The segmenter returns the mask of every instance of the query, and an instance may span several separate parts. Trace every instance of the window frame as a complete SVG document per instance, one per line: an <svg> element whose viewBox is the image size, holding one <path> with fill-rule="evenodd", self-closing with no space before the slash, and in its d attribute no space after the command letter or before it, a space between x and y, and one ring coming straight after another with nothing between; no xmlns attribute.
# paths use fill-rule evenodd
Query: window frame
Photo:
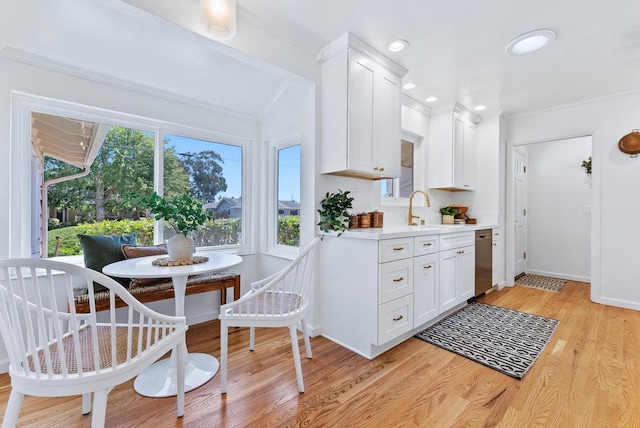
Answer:
<svg viewBox="0 0 640 428"><path fill-rule="evenodd" d="M273 138L267 141L268 151L268 176L267 207L268 211L267 222L267 253L275 256L293 260L300 253L300 248L277 243L278 225L278 158L277 153L280 150L299 145L301 154L300 161L302 168L302 157L303 145L300 131L296 130ZM298 216L302 219L302 204ZM302 183L302 171L300 174L300 183ZM300 187L301 192L300 199L302 199L302 184Z"/></svg>
<svg viewBox="0 0 640 428"><path fill-rule="evenodd" d="M242 172L241 177L242 183L241 187L242 201L242 222L241 243L234 245L226 245L201 247L197 249L206 251L215 250L236 250L243 254L252 252L252 220L252 195L249 194L252 177L252 140L240 137L178 125L167 125L159 128L156 137L156 150L160 155L155 157L154 185L158 194L162 195L164 190L163 186L164 166L164 135L169 134L181 137L195 139L208 142L237 146L242 149ZM158 223L163 222L155 220L154 225L154 242L163 242L163 234L164 230L162 223L158 228Z"/></svg>
<svg viewBox="0 0 640 428"><path fill-rule="evenodd" d="M37 112L116 126L131 128L154 133L155 137L154 154L154 189L161 195L163 190L163 136L168 133L203 140L240 146L242 150L242 193L243 197L242 240L240 245L200 247L197 250L214 251L232 251L242 254L254 253L253 224L253 206L254 195L249 194L252 181L253 140L249 138L225 134L214 131L153 119L121 112L22 93L12 92L12 109L18 114L17 131L25 138L19 138L20 141L30 141L32 113ZM39 197L40 191L32 176L30 182L20 181L23 185L28 185L31 197L26 199L30 202L29 213L31 226L23 229L24 242L28 242L29 248L22 249L20 253L27 251L33 256L40 254L40 258L49 258L47 254L41 254L40 248L33 248L41 239L46 241L46 236L39 236L42 219L36 201ZM22 154L26 166L27 156L31 173L34 174L32 158L38 158L33 152L32 143ZM154 242L161 242L162 226L156 221L154 225Z"/></svg>
<svg viewBox="0 0 640 428"><path fill-rule="evenodd" d="M416 173L418 164L418 158L423 139L423 137L408 131L402 130L400 139L412 144L413 144L413 190L419 189L424 184L424 180L420 180L418 174ZM399 197L400 189L400 178L393 178L393 197L386 197L380 196L380 206L408 206L409 202L409 197ZM382 179L379 186L382 186ZM381 187L378 193L381 194Z"/></svg>

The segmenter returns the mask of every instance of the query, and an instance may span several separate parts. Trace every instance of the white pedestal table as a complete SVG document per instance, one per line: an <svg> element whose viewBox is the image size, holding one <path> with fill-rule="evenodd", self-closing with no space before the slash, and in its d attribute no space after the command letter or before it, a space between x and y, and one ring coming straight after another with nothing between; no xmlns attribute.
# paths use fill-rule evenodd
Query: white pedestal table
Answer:
<svg viewBox="0 0 640 428"><path fill-rule="evenodd" d="M107 265L103 269L103 273L110 276L129 278L159 278L172 277L175 297L175 316L183 316L186 286L188 276L220 270L233 266L241 262L242 258L236 255L220 253L196 253L197 256L204 256L209 258L208 262L184 266L155 266L151 263L160 256L151 256L124 260ZM139 374L134 382L134 388L139 394L149 397L165 397L177 395L176 382L176 357L172 351L172 356L155 363ZM219 363L217 359L209 354L197 353L188 353L187 364L185 374L185 392L192 390L202 385L211 379L219 369Z"/></svg>

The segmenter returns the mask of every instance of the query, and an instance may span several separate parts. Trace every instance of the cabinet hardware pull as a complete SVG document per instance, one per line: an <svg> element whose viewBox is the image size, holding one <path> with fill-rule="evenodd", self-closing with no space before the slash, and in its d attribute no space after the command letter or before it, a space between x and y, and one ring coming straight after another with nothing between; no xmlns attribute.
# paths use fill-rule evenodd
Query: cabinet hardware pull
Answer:
<svg viewBox="0 0 640 428"><path fill-rule="evenodd" d="M392 249L394 250L392 251L401 251L405 248L401 247L396 247Z"/></svg>
<svg viewBox="0 0 640 428"><path fill-rule="evenodd" d="M428 247L432 245L432 243L425 243L424 242L423 247Z"/></svg>
<svg viewBox="0 0 640 428"><path fill-rule="evenodd" d="M392 321L398 321L402 319L403 319L403 315L401 315L392 319L394 320Z"/></svg>
<svg viewBox="0 0 640 428"><path fill-rule="evenodd" d="M499 236L499 233L495 232L497 233L494 233L495 236Z"/></svg>
<svg viewBox="0 0 640 428"><path fill-rule="evenodd" d="M493 246L497 246L497 243L492 243Z"/></svg>
<svg viewBox="0 0 640 428"><path fill-rule="evenodd" d="M432 268L432 265L427 265L422 268L424 269L428 269Z"/></svg>
<svg viewBox="0 0 640 428"><path fill-rule="evenodd" d="M378 167L374 167L374 171L378 171L380 169Z"/></svg>
<svg viewBox="0 0 640 428"><path fill-rule="evenodd" d="M384 167L380 167L379 169L380 171L384 171Z"/></svg>
<svg viewBox="0 0 640 428"><path fill-rule="evenodd" d="M404 277L400 277L400 278L393 279L393 282L400 282L404 280Z"/></svg>

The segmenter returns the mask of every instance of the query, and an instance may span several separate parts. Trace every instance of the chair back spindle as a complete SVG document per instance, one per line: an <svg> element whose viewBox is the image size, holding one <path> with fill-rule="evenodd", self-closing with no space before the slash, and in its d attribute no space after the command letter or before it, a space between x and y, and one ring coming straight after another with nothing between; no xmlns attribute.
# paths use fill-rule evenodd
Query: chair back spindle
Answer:
<svg viewBox="0 0 640 428"><path fill-rule="evenodd" d="M114 280L100 273L83 267L55 261L38 259L11 259L0 261L0 332L9 354L13 390L18 390L20 394L46 395L49 387L52 395L75 395L93 392L92 385L86 378L95 377L95 388L110 382L115 382L110 388L131 378L171 349L184 341L184 334L187 328L185 318L162 315L148 308L131 296L127 290ZM98 312L94 301L94 282L107 288L111 302L110 310ZM76 312L74 290L85 285L89 288L90 309L88 313ZM115 303L116 296L128 306L117 311ZM10 412L19 412L19 408L6 410Z"/></svg>

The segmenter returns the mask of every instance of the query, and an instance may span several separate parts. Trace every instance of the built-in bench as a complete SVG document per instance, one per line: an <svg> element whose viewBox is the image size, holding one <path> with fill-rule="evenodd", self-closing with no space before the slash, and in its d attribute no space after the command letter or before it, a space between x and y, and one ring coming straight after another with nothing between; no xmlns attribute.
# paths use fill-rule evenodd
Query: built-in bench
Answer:
<svg viewBox="0 0 640 428"><path fill-rule="evenodd" d="M228 272L213 272L188 277L185 295L189 295L206 292L220 290L221 292L221 304L226 304L226 299L227 289L234 288L234 300L240 299L240 275ZM173 285L170 279L169 281L147 285L139 285L128 290L140 302L145 303L167 299L174 297ZM87 287L76 289L75 296L75 302L76 312L81 313L86 313L90 312L90 305ZM96 309L98 311L109 309L110 305L109 300L109 291L101 291L94 294ZM116 297L116 307L121 307L126 306L120 298Z"/></svg>

